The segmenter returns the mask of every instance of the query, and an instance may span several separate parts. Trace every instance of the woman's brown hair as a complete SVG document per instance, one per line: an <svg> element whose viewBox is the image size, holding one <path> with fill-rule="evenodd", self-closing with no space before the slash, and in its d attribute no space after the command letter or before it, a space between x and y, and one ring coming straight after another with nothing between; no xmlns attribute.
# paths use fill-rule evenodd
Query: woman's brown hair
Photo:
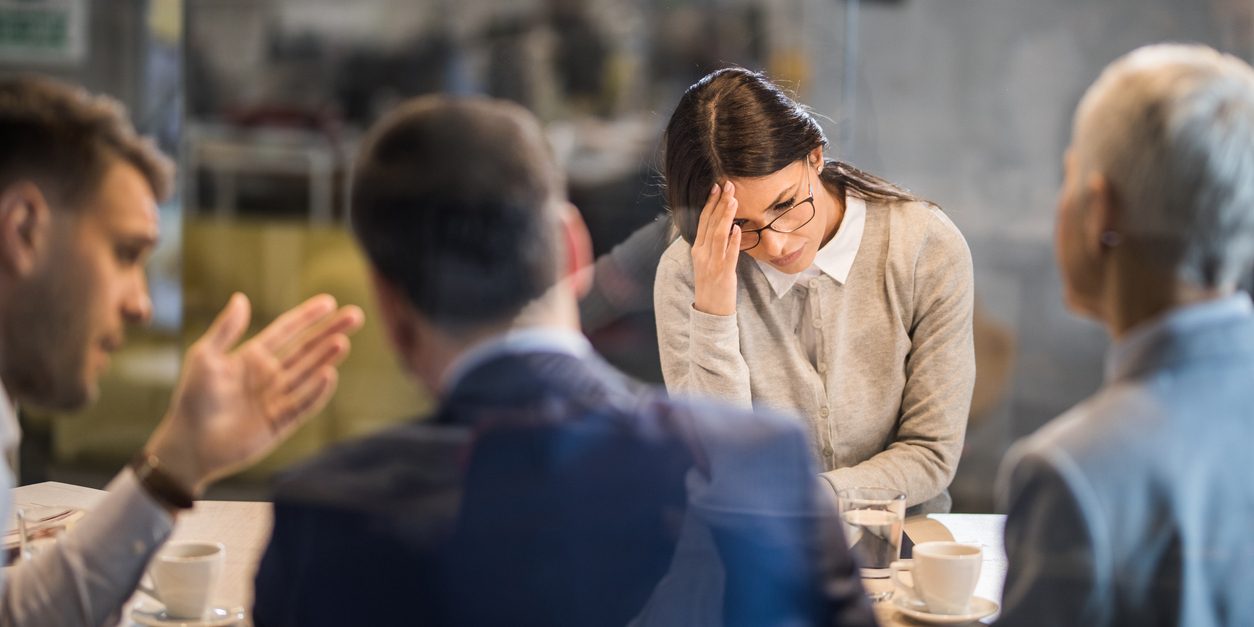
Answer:
<svg viewBox="0 0 1254 627"><path fill-rule="evenodd" d="M796 102L764 75L741 68L727 68L710 73L689 88L678 103L665 132L664 176L667 201L675 227L690 244L694 239L700 213L715 182L727 178L753 178L769 175L803 158L816 147L827 146L828 141L820 126L804 106ZM820 176L828 186L869 200L910 201L919 200L905 190L883 179L836 160L827 160Z"/></svg>

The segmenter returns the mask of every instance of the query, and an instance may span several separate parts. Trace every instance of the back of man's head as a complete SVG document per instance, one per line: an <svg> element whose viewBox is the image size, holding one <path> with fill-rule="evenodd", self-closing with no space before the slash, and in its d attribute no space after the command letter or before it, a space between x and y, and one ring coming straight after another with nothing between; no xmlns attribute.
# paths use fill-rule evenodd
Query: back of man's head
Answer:
<svg viewBox="0 0 1254 627"><path fill-rule="evenodd" d="M0 191L23 179L35 182L54 205L70 209L76 208L95 191L109 166L118 159L132 165L144 176L157 199L165 198L171 191L173 165L151 142L138 136L120 104L107 97L92 94L86 90L43 77L27 76L0 81Z"/></svg>
<svg viewBox="0 0 1254 627"><path fill-rule="evenodd" d="M1111 64L1086 94L1076 116L1073 147L1080 172L1100 172L1107 177L1120 207L1119 228L1124 236L1151 245L1157 253L1145 262L1161 264L1179 280L1207 288L1233 285L1254 263L1254 70L1243 61L1202 46L1159 45L1140 48Z"/></svg>
<svg viewBox="0 0 1254 627"><path fill-rule="evenodd" d="M351 205L351 224L378 275L403 292L415 309L434 324L454 332L507 321L556 282L560 261L557 221L564 197L563 179L537 121L520 106L498 101L427 96L407 102L375 125L365 142L355 167Z"/></svg>

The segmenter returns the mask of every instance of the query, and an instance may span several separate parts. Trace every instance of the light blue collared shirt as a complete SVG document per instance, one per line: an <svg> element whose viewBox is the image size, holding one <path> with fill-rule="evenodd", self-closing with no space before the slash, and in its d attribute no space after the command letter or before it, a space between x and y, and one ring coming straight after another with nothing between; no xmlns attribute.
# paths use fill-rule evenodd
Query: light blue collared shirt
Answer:
<svg viewBox="0 0 1254 627"><path fill-rule="evenodd" d="M1120 340L1112 344L1107 352L1104 369L1106 382L1110 383L1127 374L1129 370L1140 364L1157 339L1166 334L1179 333L1225 319L1250 316L1254 311L1249 295L1244 292L1238 292L1232 295L1173 309L1158 317L1135 326Z"/></svg>
<svg viewBox="0 0 1254 627"><path fill-rule="evenodd" d="M473 346L459 355L446 369L441 380L442 390L447 391L455 387L466 374L479 365L498 355L538 352L565 354L577 357L584 357L594 353L591 344L582 334L566 328L558 327L528 327L512 330L489 338Z"/></svg>

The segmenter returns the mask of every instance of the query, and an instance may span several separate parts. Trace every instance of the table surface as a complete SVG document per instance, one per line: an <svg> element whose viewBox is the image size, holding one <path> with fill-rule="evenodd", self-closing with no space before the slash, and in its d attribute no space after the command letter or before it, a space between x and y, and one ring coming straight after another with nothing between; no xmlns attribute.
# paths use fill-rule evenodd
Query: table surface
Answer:
<svg viewBox="0 0 1254 627"><path fill-rule="evenodd" d="M198 501L191 511L179 514L170 541L206 541L221 542L226 548L223 574L213 605L229 608L240 607L251 610L254 578L257 566L269 536L273 520L271 503L266 502ZM13 497L17 504L31 503L50 506L71 506L90 510L106 493L100 490L55 482L47 482L14 488ZM133 625L124 615L123 625Z"/></svg>
<svg viewBox="0 0 1254 627"><path fill-rule="evenodd" d="M251 609L254 575L273 523L272 504L265 502L198 501L194 509L179 515L171 541L210 541L223 543L226 548L225 568L214 605ZM915 543L937 540L948 540L983 545L984 561L976 594L1000 603L1006 568L1002 538L1005 516L986 514L934 514L907 520L904 529ZM15 503L78 507L89 510L105 495L104 491L56 482L46 482L13 489ZM889 601L876 604L876 614L883 627L919 625L897 612ZM878 591L892 586L887 580L863 580L868 589ZM995 615L983 620L990 623Z"/></svg>

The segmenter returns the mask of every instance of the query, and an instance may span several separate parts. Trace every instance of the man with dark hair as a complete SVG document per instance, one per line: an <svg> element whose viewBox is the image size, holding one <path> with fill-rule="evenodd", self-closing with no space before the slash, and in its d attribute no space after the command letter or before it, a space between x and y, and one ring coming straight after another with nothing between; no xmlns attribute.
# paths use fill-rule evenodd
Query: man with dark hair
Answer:
<svg viewBox="0 0 1254 627"><path fill-rule="evenodd" d="M156 200L170 190L170 162L136 134L116 102L47 79L25 78L0 82L0 446L13 451L20 437L13 401L59 410L79 409L96 397L98 376L123 342L126 324L146 322L151 312L143 263L158 237ZM337 310L333 298L319 296L288 312L249 341L235 347L250 322L248 300L237 293L204 336L190 347L169 411L135 461L109 485L110 494L63 539L3 575L0 625L99 625L114 620L134 589L147 562L170 534L178 510L188 508L209 482L248 465L268 452L327 402L336 384L336 365L349 351L347 335L361 324L361 312L353 306ZM13 475L0 465L0 520L10 516Z"/></svg>
<svg viewBox="0 0 1254 627"><path fill-rule="evenodd" d="M274 531L258 572L254 618L257 625L623 625L634 619L640 624L872 624L870 610L842 543L822 508L812 461L798 420L687 401L679 402L630 381L596 357L578 330L577 297L586 284L590 245L582 220L564 196L564 184L538 124L524 109L502 102L426 97L405 104L372 129L360 154L353 183L352 224L369 259L382 320L404 365L441 398L434 415L328 452L280 482L276 495ZM825 553L824 538L840 550Z"/></svg>

